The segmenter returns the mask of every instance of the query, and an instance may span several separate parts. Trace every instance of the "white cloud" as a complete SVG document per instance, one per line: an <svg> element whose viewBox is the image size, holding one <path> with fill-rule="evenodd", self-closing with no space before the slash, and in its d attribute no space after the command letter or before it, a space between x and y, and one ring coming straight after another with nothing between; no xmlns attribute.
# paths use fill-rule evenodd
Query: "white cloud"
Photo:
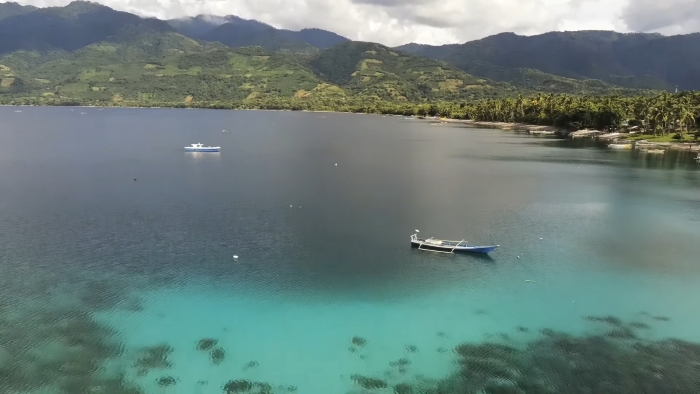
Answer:
<svg viewBox="0 0 700 394"><path fill-rule="evenodd" d="M629 28L634 31L655 31L667 34L679 34L693 32L698 30L700 26L700 2L697 0L635 0L623 10L622 16Z"/></svg>
<svg viewBox="0 0 700 394"><path fill-rule="evenodd" d="M375 41L390 45L398 45L409 42L436 44L463 42L506 31L529 35L555 30L578 30L587 29L629 31L655 31L675 33L689 32L696 28L700 19L698 0L441 0L99 0L98 2L116 9L159 18L173 18L200 14L233 15L262 21L277 27L296 29L315 27L330 30L355 40ZM70 0L16 0L21 3L39 6L66 5Z"/></svg>

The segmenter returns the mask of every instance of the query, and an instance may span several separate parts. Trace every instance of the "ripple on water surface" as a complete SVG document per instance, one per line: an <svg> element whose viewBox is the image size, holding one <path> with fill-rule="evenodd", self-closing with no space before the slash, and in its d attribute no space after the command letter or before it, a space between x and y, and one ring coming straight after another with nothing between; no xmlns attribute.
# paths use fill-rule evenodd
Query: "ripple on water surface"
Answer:
<svg viewBox="0 0 700 394"><path fill-rule="evenodd" d="M187 111L105 110L104 117L80 117L89 127L63 115L66 109L29 109L38 115L8 122L5 130L20 144L32 143L33 157L6 152L0 159L7 166L0 187L0 393L52 394L380 393L697 393L700 359L699 273L694 256L698 253L697 178L681 168L672 174L619 162L622 154L588 149L561 149L558 141L538 143L498 131L439 128L366 116L332 115L318 121L314 114ZM438 256L409 249L406 238L414 228L468 236L472 242L492 242L504 245L492 257ZM228 147L217 157L182 157L183 140L198 139L210 127L212 144ZM101 148L79 154L63 142L77 139ZM63 135L39 122L44 110ZM144 142L128 152L121 148L137 139ZM189 211L208 219L192 221ZM237 132L220 133L235 123Z"/></svg>

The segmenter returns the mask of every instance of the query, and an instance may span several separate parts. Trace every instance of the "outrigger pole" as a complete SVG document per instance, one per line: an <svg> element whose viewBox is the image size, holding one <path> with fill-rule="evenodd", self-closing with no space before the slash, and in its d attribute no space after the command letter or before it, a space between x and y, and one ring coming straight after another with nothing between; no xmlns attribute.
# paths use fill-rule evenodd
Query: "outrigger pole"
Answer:
<svg viewBox="0 0 700 394"><path fill-rule="evenodd" d="M453 248L448 252L446 251L437 250L433 250L425 248L421 248L428 240L424 242L420 242L418 249L421 250L439 253L453 254L455 249L465 241L464 239L454 244ZM415 229L416 233L419 233L419 230ZM413 235L417 238L416 234Z"/></svg>

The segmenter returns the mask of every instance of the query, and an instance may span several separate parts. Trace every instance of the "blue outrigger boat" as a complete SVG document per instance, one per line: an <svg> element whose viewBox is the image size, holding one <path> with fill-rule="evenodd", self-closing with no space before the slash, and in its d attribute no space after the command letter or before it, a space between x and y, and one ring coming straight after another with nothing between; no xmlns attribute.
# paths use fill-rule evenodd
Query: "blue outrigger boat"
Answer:
<svg viewBox="0 0 700 394"><path fill-rule="evenodd" d="M449 253L462 252L488 254L500 246L501 245L480 246L467 244L464 240L459 241L445 240L441 240L433 238L432 237L427 239L418 238L418 230L416 230L416 234L411 235L411 243L412 247L416 247L421 250L443 253Z"/></svg>

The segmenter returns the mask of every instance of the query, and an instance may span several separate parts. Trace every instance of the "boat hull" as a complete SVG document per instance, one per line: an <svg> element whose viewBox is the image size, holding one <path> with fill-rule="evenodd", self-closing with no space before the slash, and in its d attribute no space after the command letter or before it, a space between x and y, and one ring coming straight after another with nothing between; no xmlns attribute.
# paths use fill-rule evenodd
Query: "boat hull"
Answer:
<svg viewBox="0 0 700 394"><path fill-rule="evenodd" d="M632 149L632 145L630 144L610 144L609 146L608 144L608 148L615 149Z"/></svg>
<svg viewBox="0 0 700 394"><path fill-rule="evenodd" d="M444 252L475 253L487 254L491 252L499 247L498 245L484 246L470 245L461 244L455 247L455 244L449 245L439 245L433 244L417 241L411 241L411 247L418 248L427 250Z"/></svg>
<svg viewBox="0 0 700 394"><path fill-rule="evenodd" d="M203 148L195 148L185 147L185 151L188 152L220 152L220 148L219 147Z"/></svg>

